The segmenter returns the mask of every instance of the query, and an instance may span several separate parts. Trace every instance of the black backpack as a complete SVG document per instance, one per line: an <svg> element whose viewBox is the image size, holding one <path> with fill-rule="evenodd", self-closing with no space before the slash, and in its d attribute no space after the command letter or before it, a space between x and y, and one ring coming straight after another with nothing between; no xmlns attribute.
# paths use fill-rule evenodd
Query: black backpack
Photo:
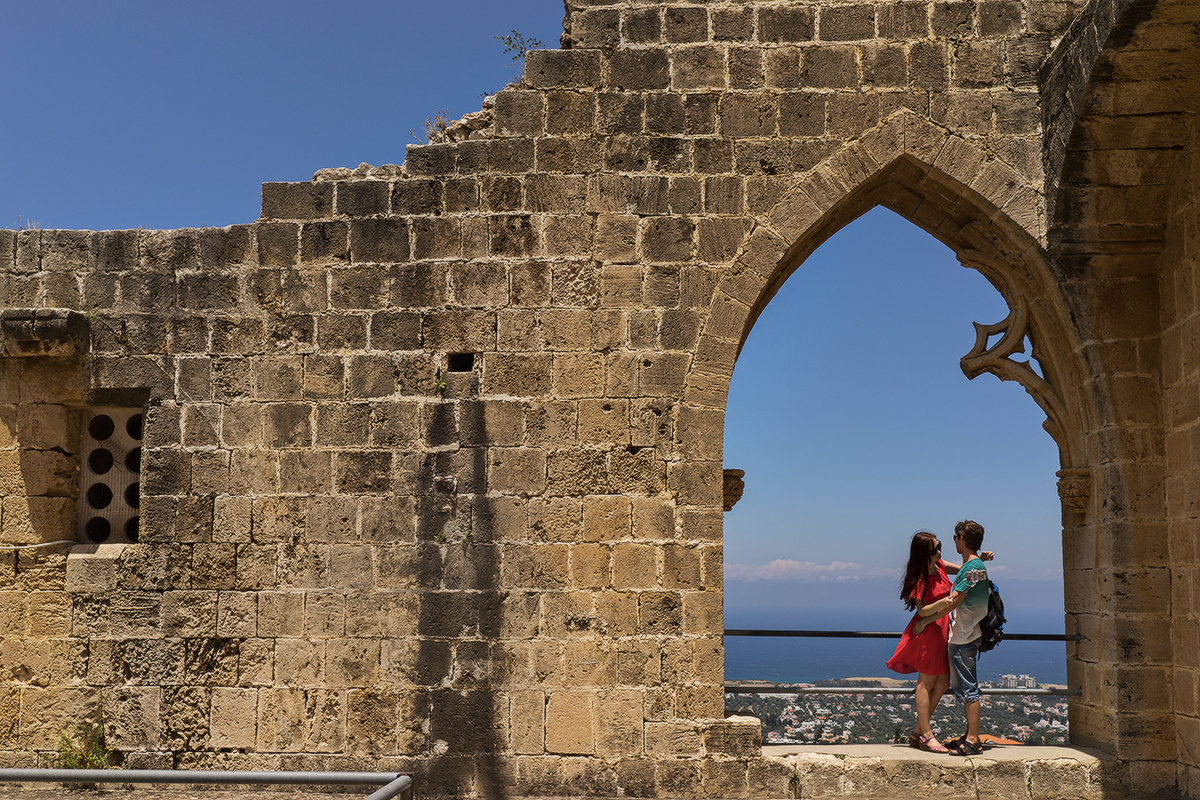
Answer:
<svg viewBox="0 0 1200 800"><path fill-rule="evenodd" d="M987 612L980 623L981 637L979 647L979 652L989 651L1003 640L1003 627L1006 621L1004 614L1004 604L994 582L989 580L989 595Z"/></svg>

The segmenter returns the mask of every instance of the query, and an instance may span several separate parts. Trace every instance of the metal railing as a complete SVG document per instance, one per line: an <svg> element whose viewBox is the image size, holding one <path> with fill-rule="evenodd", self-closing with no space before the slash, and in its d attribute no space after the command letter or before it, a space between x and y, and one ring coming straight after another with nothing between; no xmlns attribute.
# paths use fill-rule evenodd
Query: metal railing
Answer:
<svg viewBox="0 0 1200 800"><path fill-rule="evenodd" d="M305 772L291 771L271 772L235 771L105 769L0 769L0 783L24 783L39 782L62 783L120 783L254 785L360 785L381 787L364 800L389 800L399 797L403 800L413 800L413 783L411 775L394 773L350 772Z"/></svg>
<svg viewBox="0 0 1200 800"><path fill-rule="evenodd" d="M861 694L906 695L912 693L914 687L844 686L813 686L808 684L778 683L763 681L735 681L725 683L724 692L731 694L762 694L769 693L792 694ZM898 639L903 635L898 632L771 629L724 629L724 636L795 638L845 638L868 639ZM1082 690L1067 688L1008 688L988 687L980 690L984 695L1079 696ZM1012 641L1053 641L1061 642L1080 641L1082 637L1078 634L1035 634L1005 633L1002 639Z"/></svg>

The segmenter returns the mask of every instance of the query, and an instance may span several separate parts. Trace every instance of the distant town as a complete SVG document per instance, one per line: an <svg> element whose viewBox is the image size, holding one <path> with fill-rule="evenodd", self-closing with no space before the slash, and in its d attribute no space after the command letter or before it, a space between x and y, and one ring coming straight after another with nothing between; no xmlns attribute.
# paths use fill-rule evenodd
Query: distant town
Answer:
<svg viewBox="0 0 1200 800"><path fill-rule="evenodd" d="M726 693L726 712L756 717L763 722L763 744L850 744L904 742L915 725L915 713L912 694L808 694L790 692L752 694ZM1063 745L1067 743L1067 698L1055 696L992 695L983 698L981 732L1006 743ZM940 702L933 720L934 731L944 738L956 737L964 728L961 709L949 692ZM887 678L845 678L797 685L803 687L855 686L865 688L887 687L892 688L911 687L913 683ZM1033 675L1000 675L997 681L980 683L984 688L1061 688L1040 684Z"/></svg>

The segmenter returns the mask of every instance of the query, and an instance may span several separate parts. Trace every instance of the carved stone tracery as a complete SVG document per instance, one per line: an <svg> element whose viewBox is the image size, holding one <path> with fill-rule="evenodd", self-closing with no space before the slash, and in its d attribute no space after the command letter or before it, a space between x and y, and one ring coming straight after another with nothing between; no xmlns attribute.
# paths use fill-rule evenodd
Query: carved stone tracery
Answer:
<svg viewBox="0 0 1200 800"><path fill-rule="evenodd" d="M1009 314L999 322L986 325L973 321L976 336L974 345L968 353L960 359L960 368L969 380L987 372L1004 381L1014 381L1020 384L1046 414L1043 426L1059 446L1065 469L1058 472L1058 491L1064 507L1076 511L1086 511L1091 498L1091 478L1089 470L1071 468L1077 462L1068 431L1072 429L1069 423L1067 406L1057 388L1032 365L1031 360L1043 365L1037 354L1037 343L1033 335L1028 304L1023 295L1004 280L996 266L979 259L962 259L963 265L978 270L996 285L1009 308ZM1029 359L1017 359L1012 356L1024 353L1029 342Z"/></svg>

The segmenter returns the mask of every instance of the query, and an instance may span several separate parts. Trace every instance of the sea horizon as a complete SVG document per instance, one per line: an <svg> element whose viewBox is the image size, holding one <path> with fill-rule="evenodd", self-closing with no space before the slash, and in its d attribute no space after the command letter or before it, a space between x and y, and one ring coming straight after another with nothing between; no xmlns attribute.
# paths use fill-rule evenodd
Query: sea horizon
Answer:
<svg viewBox="0 0 1200 800"><path fill-rule="evenodd" d="M892 673L885 665L899 640L884 639L749 637L725 636L725 680L801 683L861 676L886 677L912 680L917 676ZM1005 640L992 651L979 655L978 666L980 680L995 681L1003 674L1031 675L1041 684L1066 685L1066 646L1065 642L1021 641ZM855 611L838 615L824 614L799 615L764 612L745 613L727 612L725 628L898 631L908 617L870 611ZM1048 624L1019 628L1010 622L1005 628L1012 633L1055 633ZM1043 620L1054 619L1052 614L1038 615Z"/></svg>

